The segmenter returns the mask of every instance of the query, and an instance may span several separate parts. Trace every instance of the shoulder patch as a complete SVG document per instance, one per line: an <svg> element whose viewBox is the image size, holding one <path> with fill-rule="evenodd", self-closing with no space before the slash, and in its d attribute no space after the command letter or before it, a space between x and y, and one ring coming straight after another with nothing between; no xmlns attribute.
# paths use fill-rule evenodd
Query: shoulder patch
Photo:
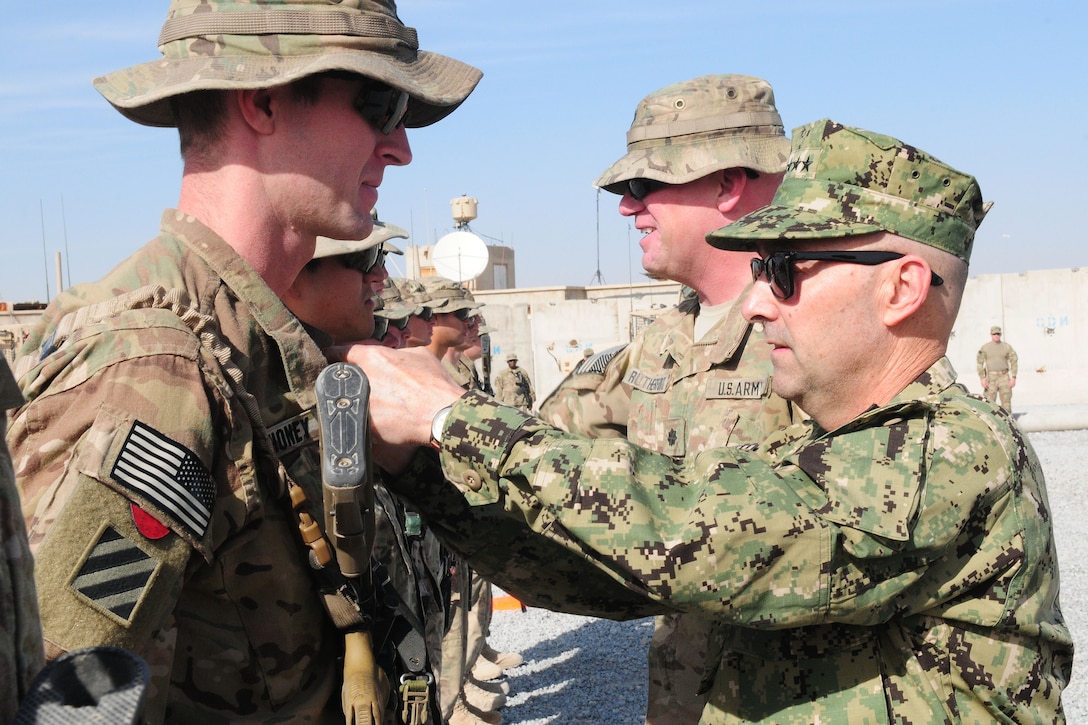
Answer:
<svg viewBox="0 0 1088 725"><path fill-rule="evenodd" d="M72 589L99 609L126 624L130 623L146 587L151 580L158 565L153 558L111 526L106 526L101 532L74 576L70 584Z"/></svg>
<svg viewBox="0 0 1088 725"><path fill-rule="evenodd" d="M584 373L599 374L603 374L611 361L622 351L627 347L627 344L621 344L595 354L579 362L571 374L580 374Z"/></svg>
<svg viewBox="0 0 1088 725"><path fill-rule="evenodd" d="M214 495L214 486L208 471L192 451L139 421L135 421L124 443L111 472L113 480L147 500L184 528L188 534L198 540L202 538L210 521Z"/></svg>

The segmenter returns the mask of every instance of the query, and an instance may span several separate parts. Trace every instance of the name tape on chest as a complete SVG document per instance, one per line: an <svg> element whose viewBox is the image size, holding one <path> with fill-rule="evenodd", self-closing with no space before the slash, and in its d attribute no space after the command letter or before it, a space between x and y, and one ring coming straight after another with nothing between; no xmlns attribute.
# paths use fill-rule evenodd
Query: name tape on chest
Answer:
<svg viewBox="0 0 1088 725"><path fill-rule="evenodd" d="M705 392L706 399L758 399L766 396L769 391L769 378L742 379L712 380L707 382Z"/></svg>
<svg viewBox="0 0 1088 725"><path fill-rule="evenodd" d="M626 375L624 379L625 383L640 391L648 393L660 393L667 390L670 381L669 375L652 376L637 370L630 370Z"/></svg>
<svg viewBox="0 0 1088 725"><path fill-rule="evenodd" d="M313 411L305 411L299 415L281 422L269 428L268 431L277 455L282 456L303 446L317 439L316 435L315 418Z"/></svg>

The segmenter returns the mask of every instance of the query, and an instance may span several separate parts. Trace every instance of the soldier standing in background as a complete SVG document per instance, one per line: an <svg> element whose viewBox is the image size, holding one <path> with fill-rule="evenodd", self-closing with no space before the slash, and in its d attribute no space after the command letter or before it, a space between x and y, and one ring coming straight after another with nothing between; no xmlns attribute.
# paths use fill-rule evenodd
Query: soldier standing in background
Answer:
<svg viewBox="0 0 1088 725"><path fill-rule="evenodd" d="M1011 414L1012 389L1015 388L1018 369L1018 357L1011 345L1002 340L1002 329L998 325L990 328L991 340L982 346L977 355L977 371L986 399L993 403L1000 397L1000 406Z"/></svg>
<svg viewBox="0 0 1088 725"><path fill-rule="evenodd" d="M144 717L150 722L337 722L379 719L382 699L364 612L338 589L317 581L308 556L328 541L309 524L324 520L320 461L310 425L316 404L315 381L328 362L320 346L279 299L313 255L317 238L358 239L370 234L378 187L387 168L412 160L405 128L431 125L458 108L481 78L478 70L449 58L419 50L415 30L401 23L392 0L326 6L289 0L242 4L217 0L173 0L159 38L162 58L97 78L94 85L124 116L147 126L177 127L184 164L178 208L163 213L160 234L98 282L66 290L51 303L22 349L16 369L27 403L15 413L9 435L32 549L48 659L87 645L112 644L142 655L153 673Z"/></svg>
<svg viewBox="0 0 1088 725"><path fill-rule="evenodd" d="M739 75L709 75L660 88L639 102L628 136L628 152L600 175L597 186L620 196L619 211L641 231L642 265L652 278L679 281L692 291L678 307L663 313L626 347L589 358L540 406L540 418L573 433L598 437L623 437L648 449L680 457L718 446L758 443L791 420L788 403L770 392L771 352L760 330L745 320L740 307L743 292L751 284L750 254L716 249L705 242L705 235L769 203L782 177L789 148L770 84L761 79ZM646 722L652 725L682 725L698 721L706 700L700 691L711 622L693 613L658 616L648 653L649 680Z"/></svg>
<svg viewBox="0 0 1088 725"><path fill-rule="evenodd" d="M530 378L527 372L518 366L518 358L516 353L511 353L506 356L507 369L501 371L495 376L494 385L496 398L505 404L520 408L527 412L532 410L535 400L535 395Z"/></svg>

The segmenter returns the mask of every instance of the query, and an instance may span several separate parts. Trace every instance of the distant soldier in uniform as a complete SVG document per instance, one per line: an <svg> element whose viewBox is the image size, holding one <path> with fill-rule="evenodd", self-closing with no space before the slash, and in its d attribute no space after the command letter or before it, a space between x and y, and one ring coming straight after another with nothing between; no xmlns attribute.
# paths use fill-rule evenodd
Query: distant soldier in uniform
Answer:
<svg viewBox="0 0 1088 725"><path fill-rule="evenodd" d="M23 347L16 371L27 403L15 413L9 434L35 566L47 658L92 644L114 644L144 656L152 673L145 716L148 722L366 722L380 717L381 695L364 611L345 600L342 590L316 578L308 556L321 550L324 515L314 419L316 379L328 362L319 344L280 300L314 252L317 236L354 240L370 234L378 186L386 169L412 160L405 128L430 125L452 112L476 86L480 72L450 58L418 50L416 32L399 21L392 0L322 5L286 0L244 4L214 0L173 0L159 39L162 58L95 79L95 86L124 116L144 125L178 127L184 164L178 208L164 211L159 235L97 283L76 286L55 298Z"/></svg>
<svg viewBox="0 0 1088 725"><path fill-rule="evenodd" d="M769 203L781 179L790 149L769 83L744 75L708 75L661 88L639 102L628 137L628 153L603 172L596 185L621 197L618 210L642 231L642 264L652 278L680 281L689 292L678 307L663 313L624 349L589 359L541 405L539 417L572 433L602 437L625 436L637 445L679 457L719 446L757 443L792 421L788 403L770 392L772 364L761 329L745 321L739 305L751 279L748 254L715 249L706 243L705 235ZM698 721L706 700L699 693L711 621L688 613L659 616L649 650L647 724L681 725Z"/></svg>
<svg viewBox="0 0 1088 725"><path fill-rule="evenodd" d="M535 400L535 396L530 377L524 369L518 366L518 357L516 353L511 353L506 356L507 369L499 371L494 380L495 398L505 404L520 408L527 412L532 410Z"/></svg>
<svg viewBox="0 0 1088 725"><path fill-rule="evenodd" d="M0 437L0 547L3 553L0 559L0 723L13 722L18 705L26 694L34 677L44 665L42 634L34 578L34 564L29 546L11 459L5 438ZM0 433L6 433L8 410L21 406L24 401L6 359L0 359Z"/></svg>
<svg viewBox="0 0 1088 725"><path fill-rule="evenodd" d="M977 371L986 399L993 403L1000 397L1000 406L1011 414L1012 410L1011 406L1012 390L1015 386L1018 368L1018 357L1011 345L1003 341L1001 326L992 326L990 330L991 340L982 346L977 355Z"/></svg>
<svg viewBox="0 0 1088 725"><path fill-rule="evenodd" d="M510 592L490 541L535 538L542 549L561 541L599 570L566 585L567 596L601 595L616 581L667 611L694 611L714 620L702 723L1065 722L1061 695L1071 675L1073 646L1060 609L1057 556L1042 467L1025 435L1007 415L958 384L945 352L962 299L976 229L989 209L974 178L899 140L824 119L795 129L785 176L770 205L708 235L712 245L750 253L754 285L742 305L746 319L762 323L774 366L773 390L812 416L751 447L718 446L681 459L637 447L624 439L589 439L565 433L479 393L462 391L424 355L356 346L346 354L373 374L372 429L385 443L380 458L391 472L406 472L393 485L476 564L495 567L494 582ZM520 600L555 596L556 582L521 579Z"/></svg>
<svg viewBox="0 0 1088 725"><path fill-rule="evenodd" d="M418 280L403 278L397 278L392 280L405 301L418 306L419 312L411 315L404 331L404 347L417 347L429 345L432 339L432 332L434 324L434 310L426 304L426 298L423 285Z"/></svg>

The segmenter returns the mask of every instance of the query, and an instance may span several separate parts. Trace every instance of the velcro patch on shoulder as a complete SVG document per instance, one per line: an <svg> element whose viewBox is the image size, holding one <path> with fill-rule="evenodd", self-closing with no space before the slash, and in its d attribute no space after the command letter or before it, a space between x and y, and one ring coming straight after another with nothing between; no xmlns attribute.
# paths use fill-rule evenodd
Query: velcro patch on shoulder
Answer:
<svg viewBox="0 0 1088 725"><path fill-rule="evenodd" d="M575 374L591 373L596 374L603 374L611 361L621 352L627 347L627 344L621 344L595 354L585 359L578 363L573 372Z"/></svg>
<svg viewBox="0 0 1088 725"><path fill-rule="evenodd" d="M118 455L110 475L113 480L140 496L169 517L168 525L177 525L197 541L203 538L211 518L211 510L214 500L214 485L208 471L192 451L139 421L135 421Z"/></svg>
<svg viewBox="0 0 1088 725"><path fill-rule="evenodd" d="M70 586L75 592L94 606L124 624L129 625L148 584L153 578L158 562L138 546L124 537L112 526L105 526L90 549L70 582Z"/></svg>

